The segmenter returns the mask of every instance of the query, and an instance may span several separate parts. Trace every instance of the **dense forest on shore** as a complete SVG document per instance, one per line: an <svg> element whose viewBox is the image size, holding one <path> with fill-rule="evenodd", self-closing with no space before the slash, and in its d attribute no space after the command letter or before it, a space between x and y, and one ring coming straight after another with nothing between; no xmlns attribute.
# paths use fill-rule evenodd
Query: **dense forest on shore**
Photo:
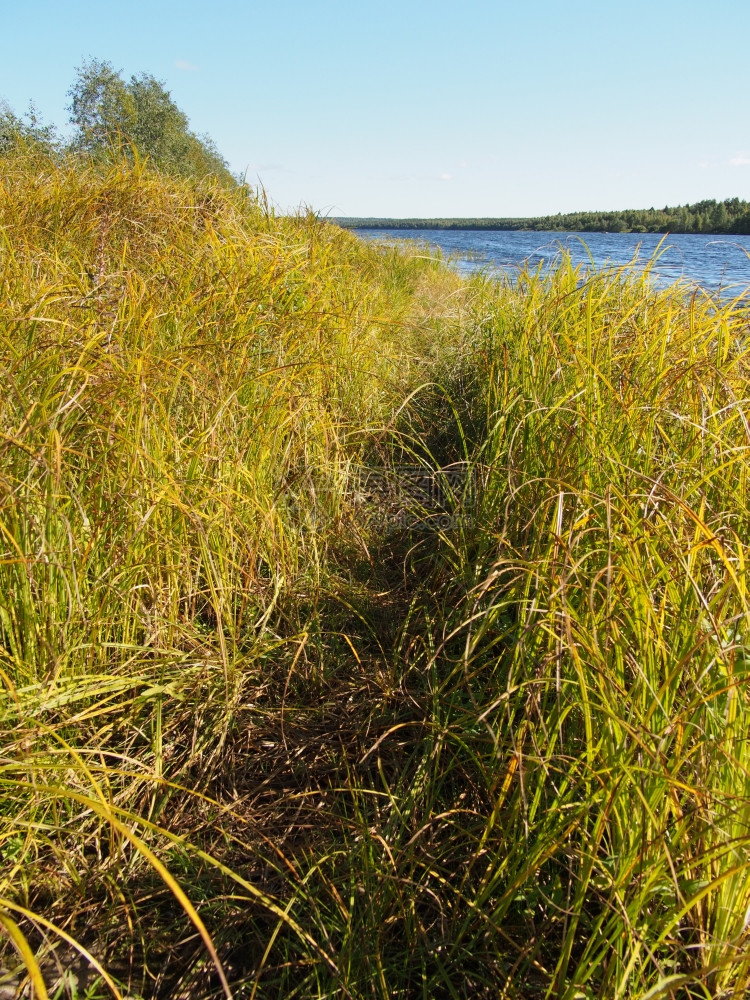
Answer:
<svg viewBox="0 0 750 1000"><path fill-rule="evenodd" d="M605 212L581 212L529 218L456 218L406 219L339 217L330 220L345 228L420 230L427 229L568 232L597 232L750 234L750 203L737 197L721 201L707 200L684 206Z"/></svg>

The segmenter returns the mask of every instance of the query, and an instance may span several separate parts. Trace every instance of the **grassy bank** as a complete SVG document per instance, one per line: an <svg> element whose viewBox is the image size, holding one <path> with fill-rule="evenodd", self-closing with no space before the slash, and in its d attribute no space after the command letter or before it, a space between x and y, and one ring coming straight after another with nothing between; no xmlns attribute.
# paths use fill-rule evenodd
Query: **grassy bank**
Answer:
<svg viewBox="0 0 750 1000"><path fill-rule="evenodd" d="M525 273L514 287L457 276L421 253L370 246L315 218L277 219L245 191L164 179L135 164L98 171L25 154L6 158L0 185L1 544L0 567L0 910L8 982L26 995L164 997L704 997L740 995L748 985L750 775L747 592L747 314L741 301L717 305L623 269L585 277L564 260L549 278Z"/></svg>

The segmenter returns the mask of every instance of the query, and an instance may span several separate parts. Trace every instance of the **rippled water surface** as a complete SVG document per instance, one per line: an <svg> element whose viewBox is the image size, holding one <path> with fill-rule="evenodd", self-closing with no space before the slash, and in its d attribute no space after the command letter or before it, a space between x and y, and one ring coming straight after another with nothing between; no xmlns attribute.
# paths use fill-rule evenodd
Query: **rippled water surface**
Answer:
<svg viewBox="0 0 750 1000"><path fill-rule="evenodd" d="M519 232L505 231L356 229L359 236L389 241L408 238L439 247L464 272L485 269L512 273L526 263L532 268L551 266L563 246L571 253L574 263L591 264L590 255L596 268L607 262L626 264L637 255L641 266L653 255L663 238L662 234ZM750 236L716 236L693 234L668 235L652 272L657 282L664 285L680 279L713 291L720 290L726 294L739 294L750 287Z"/></svg>

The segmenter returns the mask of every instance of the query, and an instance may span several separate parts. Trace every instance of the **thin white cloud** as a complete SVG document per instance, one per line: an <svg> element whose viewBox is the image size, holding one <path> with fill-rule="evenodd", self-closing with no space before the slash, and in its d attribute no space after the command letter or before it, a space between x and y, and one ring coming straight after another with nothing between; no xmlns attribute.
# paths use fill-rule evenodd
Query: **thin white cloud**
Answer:
<svg viewBox="0 0 750 1000"><path fill-rule="evenodd" d="M746 166L750 165L750 152L744 151L738 153L729 160L730 165L737 167L738 166Z"/></svg>
<svg viewBox="0 0 750 1000"><path fill-rule="evenodd" d="M188 72L194 72L199 71L199 67L185 60L179 59L175 61L175 67L180 70Z"/></svg>
<svg viewBox="0 0 750 1000"><path fill-rule="evenodd" d="M441 180L445 181L449 181L451 180L453 175L449 173L443 173L439 175Z"/></svg>
<svg viewBox="0 0 750 1000"><path fill-rule="evenodd" d="M288 168L281 164L277 163L250 163L247 169L259 172L285 172Z"/></svg>

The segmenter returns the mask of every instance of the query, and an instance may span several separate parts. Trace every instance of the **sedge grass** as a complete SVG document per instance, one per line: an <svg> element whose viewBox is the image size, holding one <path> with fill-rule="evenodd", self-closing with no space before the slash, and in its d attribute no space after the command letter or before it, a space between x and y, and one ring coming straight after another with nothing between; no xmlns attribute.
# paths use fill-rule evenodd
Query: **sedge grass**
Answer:
<svg viewBox="0 0 750 1000"><path fill-rule="evenodd" d="M1 323L0 700L0 905L11 978L26 995L321 997L705 997L742 995L748 984L750 770L747 679L750 645L747 599L747 311L744 299L721 303L678 287L659 292L631 268L584 274L565 258L551 275L525 273L511 286L478 278L466 283L422 252L367 246L312 216L279 220L248 192L164 179L140 163L97 169L26 155L4 160L0 191ZM381 526L358 492L358 469L399 463L433 468L460 461L474 488L452 496L453 515L439 531Z"/></svg>

